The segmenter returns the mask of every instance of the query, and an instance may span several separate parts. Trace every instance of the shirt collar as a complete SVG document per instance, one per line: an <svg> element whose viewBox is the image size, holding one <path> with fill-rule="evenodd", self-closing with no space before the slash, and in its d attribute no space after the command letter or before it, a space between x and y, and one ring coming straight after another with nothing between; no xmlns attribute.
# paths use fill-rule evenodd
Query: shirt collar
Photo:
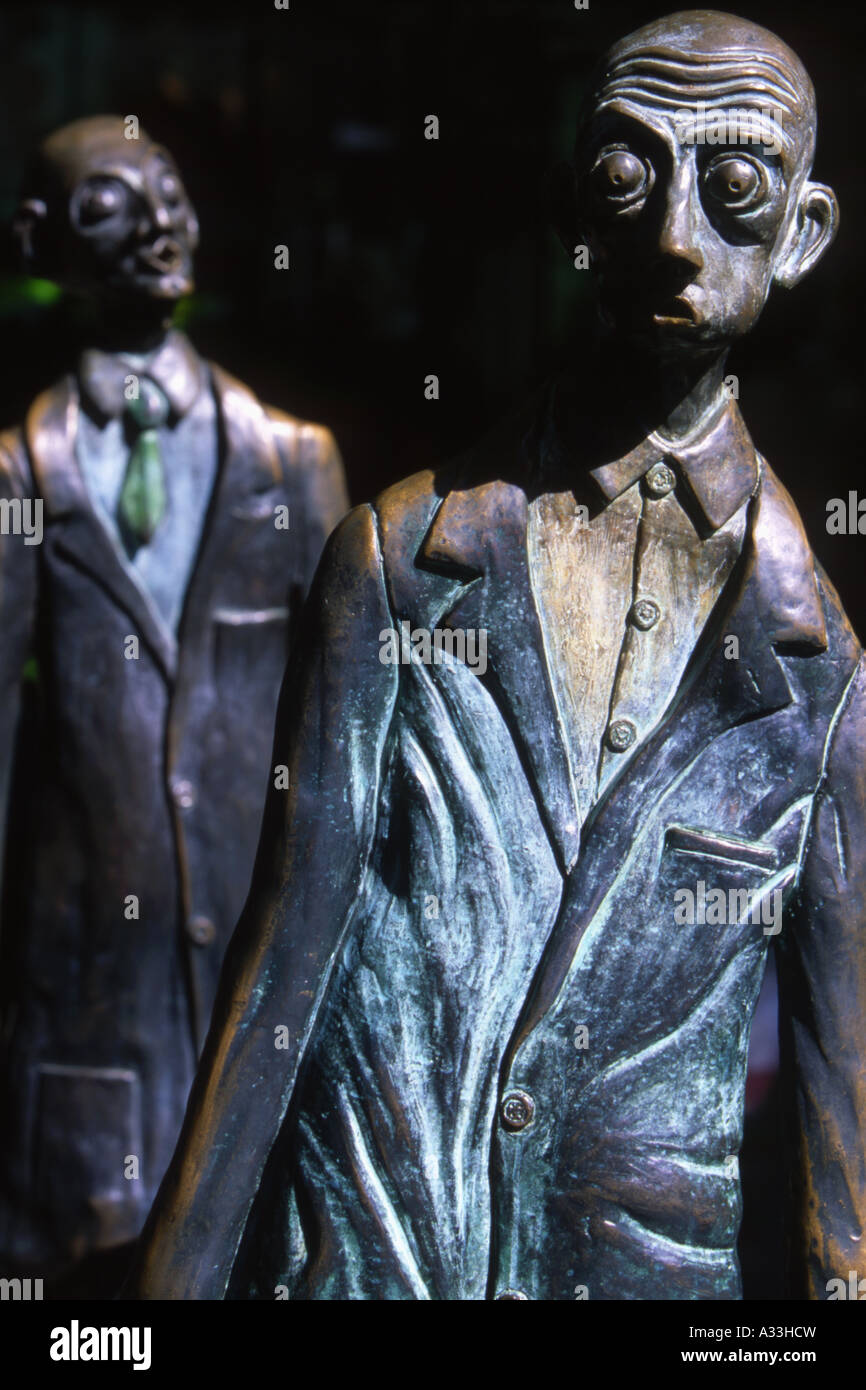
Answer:
<svg viewBox="0 0 866 1390"><path fill-rule="evenodd" d="M759 473L755 449L735 400L728 396L704 427L683 443L662 440L651 434L617 460L585 471L582 480L589 484L585 491L603 504L609 503L629 488L655 464L662 462L671 467L677 477L679 498L692 511L696 511L701 530L711 534L727 522L756 490ZM562 437L557 424L557 404L555 391L548 425L547 438L559 472L565 459L575 451Z"/></svg>
<svg viewBox="0 0 866 1390"><path fill-rule="evenodd" d="M126 379L130 374L144 375L156 382L168 399L174 415L179 418L187 413L203 388L204 380L203 364L186 336L177 330L171 330L160 346L151 354L143 355L104 352L98 349L89 349L83 352L78 364L77 375L82 394L102 418L107 419L122 415L127 402L125 391Z"/></svg>

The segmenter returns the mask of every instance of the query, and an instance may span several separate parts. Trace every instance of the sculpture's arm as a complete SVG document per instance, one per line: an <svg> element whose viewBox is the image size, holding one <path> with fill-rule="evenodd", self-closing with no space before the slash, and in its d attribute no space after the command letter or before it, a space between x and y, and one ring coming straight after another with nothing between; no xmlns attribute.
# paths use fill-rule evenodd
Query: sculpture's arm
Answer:
<svg viewBox="0 0 866 1390"><path fill-rule="evenodd" d="M308 590L326 542L334 529L350 508L344 468L337 442L331 430L322 425L300 422L274 408L266 407L266 414L271 425L290 493L301 498L301 517L290 522L295 531L300 523L303 528L302 540L306 559L304 588Z"/></svg>
<svg viewBox="0 0 866 1390"><path fill-rule="evenodd" d="M305 492L307 526L309 530L308 553L312 567L310 578L329 535L350 508L343 464L337 442L332 432L323 425L306 426L302 443L302 476Z"/></svg>
<svg viewBox="0 0 866 1390"><path fill-rule="evenodd" d="M147 1223L129 1290L147 1298L218 1298L224 1295L247 1217L290 1100L299 1060L312 1028L347 918L362 882L373 836L381 767L397 686L396 668L379 662L379 632L391 624L373 510L362 506L347 516L328 544L302 617L298 644L287 671L277 718L274 764L288 766L289 790L270 789L251 891L225 960L213 1018L177 1148Z"/></svg>
<svg viewBox="0 0 866 1390"><path fill-rule="evenodd" d="M787 1116L786 1151L791 1164L789 1196L793 1296L827 1299L830 1279L866 1278L866 667L862 658L834 720L825 766L825 776L818 792L791 930L780 936L780 1035Z"/></svg>

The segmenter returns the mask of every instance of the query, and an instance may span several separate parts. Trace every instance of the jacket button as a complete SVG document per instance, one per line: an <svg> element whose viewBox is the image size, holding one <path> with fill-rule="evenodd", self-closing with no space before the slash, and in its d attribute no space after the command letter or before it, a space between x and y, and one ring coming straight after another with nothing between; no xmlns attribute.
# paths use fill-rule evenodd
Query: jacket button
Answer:
<svg viewBox="0 0 866 1390"><path fill-rule="evenodd" d="M189 780L180 777L171 779L170 788L172 797L176 806L181 809L188 809L195 805L195 790L193 785Z"/></svg>
<svg viewBox="0 0 866 1390"><path fill-rule="evenodd" d="M622 718L612 721L608 729L607 738L609 747L616 752L623 752L628 750L636 740L636 730L634 725L630 720Z"/></svg>
<svg viewBox="0 0 866 1390"><path fill-rule="evenodd" d="M660 615L660 608L656 602L648 598L638 599L633 605L630 614L631 623L640 630L645 631L650 629L658 622Z"/></svg>
<svg viewBox="0 0 866 1390"><path fill-rule="evenodd" d="M648 492L655 497L662 497L670 493L676 485L676 476L671 468L660 460L650 468L645 476L645 482Z"/></svg>
<svg viewBox="0 0 866 1390"><path fill-rule="evenodd" d="M212 944L216 936L216 925L210 918L203 916L194 916L186 923L186 929L189 939L197 946L204 947Z"/></svg>
<svg viewBox="0 0 866 1390"><path fill-rule="evenodd" d="M500 1112L502 1124L508 1131L515 1132L523 1130L532 1122L535 1112L535 1102L529 1094L521 1090L515 1090L505 1095L501 1103Z"/></svg>
<svg viewBox="0 0 866 1390"><path fill-rule="evenodd" d="M508 1289L497 1295L497 1301L509 1300L520 1301L530 1301L527 1295L521 1291L512 1289Z"/></svg>

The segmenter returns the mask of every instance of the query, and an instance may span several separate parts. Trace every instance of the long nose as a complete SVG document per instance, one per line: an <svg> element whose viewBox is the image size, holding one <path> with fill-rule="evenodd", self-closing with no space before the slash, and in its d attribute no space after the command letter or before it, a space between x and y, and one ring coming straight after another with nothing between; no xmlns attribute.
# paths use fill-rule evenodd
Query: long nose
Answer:
<svg viewBox="0 0 866 1390"><path fill-rule="evenodd" d="M185 199L181 199L173 206L168 206L157 183L146 174L141 192L144 205L138 228L139 236L146 237L155 229L161 234L167 233L183 225L189 214L189 209Z"/></svg>
<svg viewBox="0 0 866 1390"><path fill-rule="evenodd" d="M703 267L704 260L700 245L700 231L702 223L701 210L696 178L696 167L693 159L686 158L678 162L668 191L663 220L659 233L658 250L660 255L688 263L697 271Z"/></svg>
<svg viewBox="0 0 866 1390"><path fill-rule="evenodd" d="M172 226L172 216L162 199L153 191L146 189L144 193L144 201L145 209L139 223L138 231L140 236L147 236L154 226L159 232L168 232Z"/></svg>

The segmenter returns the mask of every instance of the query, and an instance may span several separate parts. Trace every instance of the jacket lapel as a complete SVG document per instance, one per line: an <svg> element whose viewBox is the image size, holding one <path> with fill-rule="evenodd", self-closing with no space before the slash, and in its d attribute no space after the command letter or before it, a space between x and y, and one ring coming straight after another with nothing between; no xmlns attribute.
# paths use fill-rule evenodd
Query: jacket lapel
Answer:
<svg viewBox="0 0 866 1390"><path fill-rule="evenodd" d="M178 650L182 655L183 670L195 670L220 569L238 537L240 527L272 517L271 494L281 481L280 462L262 407L245 387L219 368L211 367L219 414L220 463L194 569L188 585L177 645L153 612L141 590L127 572L93 506L76 457L79 399L74 379L69 376L35 400L26 420L26 436L34 474L45 508L46 540L98 583L126 613L170 681L178 675Z"/></svg>
<svg viewBox="0 0 866 1390"><path fill-rule="evenodd" d="M526 492L518 484L487 482L475 487L449 492L438 511L419 553L419 562L470 580L443 621L450 627L487 631L487 685L507 720L538 797L546 828L562 868L567 871L576 859L580 841L580 819L546 659L542 632L531 590L526 547L528 508Z"/></svg>
<svg viewBox="0 0 866 1390"><path fill-rule="evenodd" d="M282 475L276 447L262 407L250 391L219 367L209 363L218 410L220 446L220 461L195 563L188 587L180 627L180 643L184 665L190 660L195 664L200 644L207 631L208 616L214 605L219 576L237 543L242 527L251 523L261 524L267 519L273 524L273 492L280 484Z"/></svg>
<svg viewBox="0 0 866 1390"><path fill-rule="evenodd" d="M793 502L762 459L759 493L753 498L743 554L685 674L678 698L656 731L595 806L585 824L580 855L568 880L559 916L510 1050L514 1051L555 1000L585 932L612 885L647 814L712 741L736 725L771 714L789 705L794 697L776 649L805 653L826 650L827 640L812 554Z"/></svg>
<svg viewBox="0 0 866 1390"><path fill-rule="evenodd" d="M73 378L69 377L37 398L26 417L25 434L33 470L46 513L46 538L56 549L94 579L129 616L135 628L152 653L168 681L173 678L176 661L175 645L124 565L93 506L76 455L79 403L78 391Z"/></svg>
<svg viewBox="0 0 866 1390"><path fill-rule="evenodd" d="M606 834L620 831L626 842L658 785L666 785L667 768L678 748L686 758L734 723L779 709L793 698L773 644L824 646L826 641L811 552L792 501L761 459L761 485L752 502L742 557L691 659L676 702L659 727L594 805L582 827L548 665L542 630L532 595L527 556L527 479L532 477L539 413L535 402L517 422L502 428L468 465L472 477L499 480L457 486L446 495L419 550L417 564L463 580L464 587L443 620L448 626L487 629L488 684L514 735L538 797L540 810L565 873L586 860L593 827L604 821ZM727 658L728 637L736 638L740 658ZM672 738L671 733L688 720L688 736Z"/></svg>

